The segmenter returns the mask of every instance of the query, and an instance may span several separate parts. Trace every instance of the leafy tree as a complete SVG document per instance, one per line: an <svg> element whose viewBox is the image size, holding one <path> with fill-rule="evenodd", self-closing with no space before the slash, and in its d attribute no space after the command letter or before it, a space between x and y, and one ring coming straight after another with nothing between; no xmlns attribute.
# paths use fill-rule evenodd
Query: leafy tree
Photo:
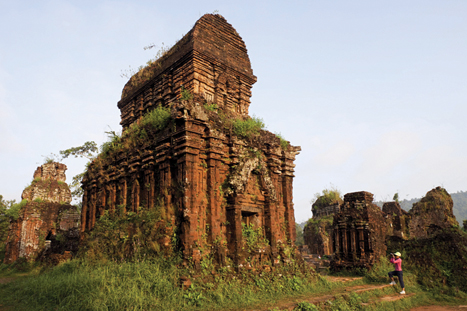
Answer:
<svg viewBox="0 0 467 311"><path fill-rule="evenodd" d="M64 150L59 151L60 155L62 156L62 160L72 156L76 158L86 158L89 160L88 164L95 158L97 153L99 150L97 144L93 141L86 141L82 146L74 147ZM83 193L83 189L81 187L81 183L83 176L84 178L85 171L76 175L72 179L72 183L69 185L72 191L71 193L74 198L78 198L82 197Z"/></svg>
<svg viewBox="0 0 467 311"><path fill-rule="evenodd" d="M8 231L10 219L9 211L12 205L13 206L15 202L15 200L4 200L2 195L0 195L0 262L4 261L3 260L6 242L8 235Z"/></svg>
<svg viewBox="0 0 467 311"><path fill-rule="evenodd" d="M98 147L96 143L93 141L86 141L82 146L74 147L64 150L63 150L59 152L63 159L67 158L71 156L74 156L75 158L82 157L89 159L90 161L94 159L98 151Z"/></svg>
<svg viewBox="0 0 467 311"><path fill-rule="evenodd" d="M8 228L9 224L9 218L7 215L7 210L9 203L10 205L9 201L5 201L2 195L0 195L0 244L2 244L6 241Z"/></svg>
<svg viewBox="0 0 467 311"><path fill-rule="evenodd" d="M394 201L399 203L399 196L398 192L396 192L393 197L393 199Z"/></svg>

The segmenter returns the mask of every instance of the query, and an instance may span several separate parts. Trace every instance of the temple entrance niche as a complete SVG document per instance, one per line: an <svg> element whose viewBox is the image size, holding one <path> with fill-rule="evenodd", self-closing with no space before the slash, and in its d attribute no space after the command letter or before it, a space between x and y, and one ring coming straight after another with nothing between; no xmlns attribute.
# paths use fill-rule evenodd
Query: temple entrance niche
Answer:
<svg viewBox="0 0 467 311"><path fill-rule="evenodd" d="M242 224L245 224L246 226L250 226L250 225L256 228L260 225L257 212L247 211L243 211L241 212L242 220Z"/></svg>

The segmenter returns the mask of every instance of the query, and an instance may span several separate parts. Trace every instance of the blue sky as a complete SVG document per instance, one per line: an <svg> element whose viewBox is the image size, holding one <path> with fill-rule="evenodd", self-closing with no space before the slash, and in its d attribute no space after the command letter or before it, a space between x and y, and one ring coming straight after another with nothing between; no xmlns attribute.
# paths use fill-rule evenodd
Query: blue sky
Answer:
<svg viewBox="0 0 467 311"><path fill-rule="evenodd" d="M101 144L106 139L105 130L120 130L117 104L126 81L119 76L128 67L136 68L154 56L154 50L144 51L143 47L153 43L157 46L173 44L187 32L201 15L217 11L227 19L244 39L258 83L254 84L250 113L263 118L270 132L279 132L294 145L302 146L302 153L297 156L294 195L296 220L300 222L311 217L310 202L316 192L332 185L345 193L364 190L374 194L376 200L390 199L398 191L401 198L421 197L432 188L441 185L450 192L467 191L467 38L467 1L459 1L213 1L0 1L0 173L0 193L7 199L19 199L22 191L30 182L35 168L43 162L43 156L92 140ZM68 181L83 169L84 160L66 160Z"/></svg>

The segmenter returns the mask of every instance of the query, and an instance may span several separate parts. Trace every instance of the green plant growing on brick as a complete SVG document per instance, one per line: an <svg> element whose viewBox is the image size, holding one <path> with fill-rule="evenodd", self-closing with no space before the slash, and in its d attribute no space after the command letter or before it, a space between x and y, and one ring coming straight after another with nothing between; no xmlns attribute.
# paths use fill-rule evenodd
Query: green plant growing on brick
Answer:
<svg viewBox="0 0 467 311"><path fill-rule="evenodd" d="M244 223L242 223L242 233L244 244L246 248L249 252L256 251L257 249L266 247L269 243L269 242L264 235L262 227L259 227L255 228L252 224L248 225Z"/></svg>
<svg viewBox="0 0 467 311"><path fill-rule="evenodd" d="M148 127L148 129L153 129L151 130L159 131L166 127L168 123L171 118L170 109L165 107L159 106L145 114L141 122L141 127Z"/></svg>
<svg viewBox="0 0 467 311"><path fill-rule="evenodd" d="M193 96L189 90L187 90L182 84L181 89L181 100L190 100L194 97Z"/></svg>
<svg viewBox="0 0 467 311"><path fill-rule="evenodd" d="M140 209L136 212L130 211L123 215L119 213L109 213L108 210L98 219L94 228L84 239L85 242L79 252L79 256L92 261L101 261L105 262L109 260L119 262L128 260L132 260L155 256L163 249L159 242L161 238L163 238L167 231L167 225L161 222L161 208L157 206L150 210ZM119 205L119 210L123 207Z"/></svg>
<svg viewBox="0 0 467 311"><path fill-rule="evenodd" d="M282 149L287 150L289 146L290 145L288 141L284 139L281 133L275 133L276 137L278 137L280 141L280 145Z"/></svg>
<svg viewBox="0 0 467 311"><path fill-rule="evenodd" d="M261 130L265 129L265 125L263 120L260 118L253 116L252 118L248 118L244 120L242 119L237 119L233 120L232 127L234 134L240 137L245 138L249 138L255 135L258 135L260 131Z"/></svg>
<svg viewBox="0 0 467 311"><path fill-rule="evenodd" d="M42 164L51 164L49 163L59 162L60 158L59 156L53 153L50 154L46 156L41 156L44 157L44 163Z"/></svg>
<svg viewBox="0 0 467 311"><path fill-rule="evenodd" d="M206 110L212 112L214 112L218 110L218 105L214 103L206 103L203 105Z"/></svg>
<svg viewBox="0 0 467 311"><path fill-rule="evenodd" d="M101 154L106 155L110 152L113 151L117 150L122 148L121 137L122 136L118 134L114 131L112 130L104 132L108 135L108 140L101 145Z"/></svg>
<svg viewBox="0 0 467 311"><path fill-rule="evenodd" d="M332 186L331 187L330 189L325 189L320 193L316 193L314 196L314 205L317 207L330 205L335 203L342 202L342 196L340 190Z"/></svg>

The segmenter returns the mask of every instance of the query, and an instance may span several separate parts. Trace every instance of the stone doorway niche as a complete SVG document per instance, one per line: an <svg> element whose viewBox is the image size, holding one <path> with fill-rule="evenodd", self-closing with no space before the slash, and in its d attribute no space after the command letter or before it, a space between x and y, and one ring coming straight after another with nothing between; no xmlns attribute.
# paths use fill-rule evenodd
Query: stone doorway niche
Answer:
<svg viewBox="0 0 467 311"><path fill-rule="evenodd" d="M258 212L243 211L241 212L242 220L242 224L244 224L248 226L253 225L256 229L257 225Z"/></svg>
<svg viewBox="0 0 467 311"><path fill-rule="evenodd" d="M52 239L55 239L54 235L53 235L51 230L50 230L45 240L45 250L46 250L50 248L52 243Z"/></svg>

